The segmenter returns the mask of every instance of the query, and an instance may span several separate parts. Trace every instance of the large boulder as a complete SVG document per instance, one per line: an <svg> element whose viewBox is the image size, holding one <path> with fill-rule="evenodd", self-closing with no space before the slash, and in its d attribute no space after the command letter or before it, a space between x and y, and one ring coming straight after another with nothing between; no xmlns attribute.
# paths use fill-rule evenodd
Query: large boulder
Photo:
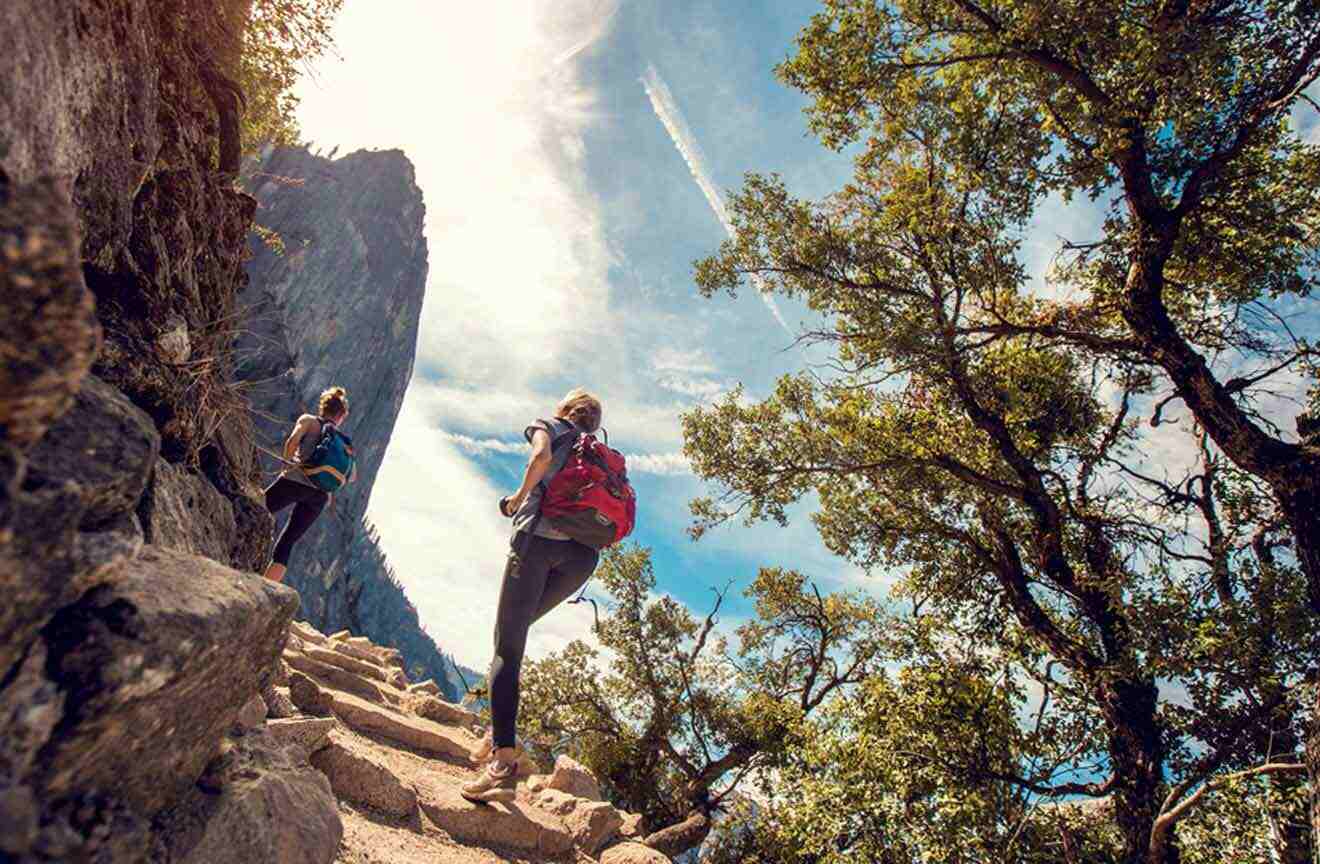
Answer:
<svg viewBox="0 0 1320 864"><path fill-rule="evenodd" d="M538 807L560 817L571 835L576 846L589 854L593 854L604 844L618 836L624 821L623 814L606 802L583 799L554 788L546 788L536 796L535 801Z"/></svg>
<svg viewBox="0 0 1320 864"><path fill-rule="evenodd" d="M576 797L591 800L598 800L602 798L598 782L588 769L566 755L561 755L556 759L553 771L546 785L552 789L557 789Z"/></svg>
<svg viewBox="0 0 1320 864"><path fill-rule="evenodd" d="M231 556L237 536L233 505L204 477L162 460L157 463L148 492L142 499L139 510L146 541L158 547L211 558L225 564L232 564Z"/></svg>
<svg viewBox="0 0 1320 864"><path fill-rule="evenodd" d="M143 814L152 814L174 802L201 774L244 704L265 685L297 605L297 594L270 581L239 573L209 560L148 546L136 560L120 566L106 581L57 614L43 632L49 656L46 668L67 696L65 712L55 736L43 750L36 783L50 797L85 788L108 788Z"/></svg>
<svg viewBox="0 0 1320 864"><path fill-rule="evenodd" d="M330 864L335 860L343 831L336 800L327 777L306 763L301 749L285 747L275 736L262 732L237 740L227 754L224 776L214 795L197 793L159 820L159 832L172 864Z"/></svg>

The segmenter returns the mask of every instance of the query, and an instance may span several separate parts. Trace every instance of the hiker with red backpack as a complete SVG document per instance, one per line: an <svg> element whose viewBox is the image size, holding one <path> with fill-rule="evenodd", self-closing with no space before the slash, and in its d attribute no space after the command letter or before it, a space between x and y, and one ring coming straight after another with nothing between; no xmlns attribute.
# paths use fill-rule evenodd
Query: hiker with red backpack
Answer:
<svg viewBox="0 0 1320 864"><path fill-rule="evenodd" d="M493 728L471 758L485 767L476 779L462 787L463 797L476 802L513 799L518 759L515 730L518 707L520 670L530 625L585 586L598 563L600 550L623 539L631 532L635 519L635 494L628 481L624 457L596 437L603 416L600 400L581 387L570 391L558 405L553 420L538 420L523 432L533 449L519 491L499 502L501 513L513 521L513 533L499 596L495 628L495 648L488 683Z"/></svg>
<svg viewBox="0 0 1320 864"><path fill-rule="evenodd" d="M294 509L275 543L272 560L264 574L266 578L280 583L284 578L293 546L314 523L335 491L356 478L356 468L352 442L339 428L347 419L350 412L345 388L333 387L323 392L319 398L318 415L305 414L300 417L284 445L282 461L287 466L273 484L265 490L265 505L272 515L290 506Z"/></svg>

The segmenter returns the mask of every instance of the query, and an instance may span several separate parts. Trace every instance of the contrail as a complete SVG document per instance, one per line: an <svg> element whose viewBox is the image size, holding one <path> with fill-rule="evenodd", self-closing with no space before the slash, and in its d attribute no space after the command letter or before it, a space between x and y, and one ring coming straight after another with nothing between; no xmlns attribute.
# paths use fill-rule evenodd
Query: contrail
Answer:
<svg viewBox="0 0 1320 864"><path fill-rule="evenodd" d="M653 65L649 64L641 80L655 112L686 163L696 183L706 198L717 219L731 238L736 235L722 198L711 180L705 164L705 158L695 137L688 126L671 92ZM782 328L792 336L793 332L783 317L773 297L767 289L763 279L758 275L752 274L751 279L762 299Z"/></svg>
<svg viewBox="0 0 1320 864"><path fill-rule="evenodd" d="M596 14L594 25L586 36L554 58L551 65L558 66L567 62L602 36L608 28L618 8L618 4L614 2L608 2L601 5L605 10L603 14Z"/></svg>

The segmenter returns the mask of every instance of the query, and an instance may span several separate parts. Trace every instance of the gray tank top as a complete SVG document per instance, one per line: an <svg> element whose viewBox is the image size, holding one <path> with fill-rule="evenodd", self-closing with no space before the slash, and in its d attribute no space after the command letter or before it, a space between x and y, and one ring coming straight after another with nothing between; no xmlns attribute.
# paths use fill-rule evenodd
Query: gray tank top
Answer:
<svg viewBox="0 0 1320 864"><path fill-rule="evenodd" d="M582 434L581 430L569 421L557 418L549 421L539 421L527 427L523 433L530 444L534 432L539 429L550 433L552 448L552 459L550 467L540 483L533 488L514 515L513 524L514 532L525 532L532 529L532 523L536 522L533 535L555 540L566 540L571 539L568 535L556 530L544 519L536 520L544 493L553 478L566 463L572 451L571 440L573 431Z"/></svg>

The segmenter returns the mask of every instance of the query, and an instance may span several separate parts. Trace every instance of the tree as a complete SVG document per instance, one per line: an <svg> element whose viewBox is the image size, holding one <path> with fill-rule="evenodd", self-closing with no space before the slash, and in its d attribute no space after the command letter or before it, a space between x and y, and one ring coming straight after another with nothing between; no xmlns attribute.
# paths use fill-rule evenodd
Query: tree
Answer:
<svg viewBox="0 0 1320 864"><path fill-rule="evenodd" d="M731 204L737 236L697 268L703 291L735 290L751 274L770 290L801 298L827 322L803 338L835 348L832 375L790 375L764 402L748 404L740 395L686 417L687 452L698 472L724 488L720 500L696 502L698 529L733 516L783 519L787 505L813 490L822 504L815 518L827 546L866 566L899 568L907 594L1000 660L1070 696L1052 703L1073 755L1059 770L1104 764L1107 776L1091 784L1020 772L1005 779L1040 796L1109 795L1123 862L1179 860L1175 825L1210 796L1197 790L1234 771L1297 772L1300 681L1316 665L1320 585L1320 449L1284 436L1252 402L1280 373L1315 375L1315 351L1288 330L1284 308L1309 296L1317 252L1319 150L1293 135L1286 116L1320 72L1320 11L1308 3L1082 3L832 0L807 28L780 74L811 95L810 124L830 147L862 142L852 183L821 203L795 200L776 178L752 176ZM1044 196L1079 193L1108 207L1099 238L1070 238L1053 278L1061 300L1032 288L1017 252L1028 223ZM1179 448L1188 468L1148 465L1139 411L1158 426L1178 399L1197 421ZM1305 854L1306 837L1293 837L1289 855Z"/></svg>
<svg viewBox="0 0 1320 864"><path fill-rule="evenodd" d="M569 754L593 770L617 805L642 815L650 833L646 842L672 856L700 845L710 829L712 816L727 807L747 778L775 759L795 724L835 694L863 680L884 655L883 615L875 602L854 594L821 594L798 572L764 568L746 591L755 604L755 617L736 630L736 648L715 630L726 589L717 593L711 611L700 621L670 596L654 597L655 578L647 550L632 548L607 552L596 574L611 599L594 630L609 661L601 669L602 653L581 641L524 668L522 697L527 739L545 752Z"/></svg>
<svg viewBox="0 0 1320 864"><path fill-rule="evenodd" d="M1071 755L1057 748L1074 740L1056 728L1061 715L1042 702L1029 675L991 661L978 646L954 634L932 615L915 615L907 623L909 648L898 671L879 675L824 708L794 732L766 803L737 830L723 830L706 860L712 864L877 862L888 864L928 861L968 864L1011 861L1026 864L1111 864L1119 859L1121 846L1109 798L1051 801L1005 778L1025 765L1058 765ZM1269 864L1286 859L1287 831L1306 826L1304 789L1278 789L1278 775L1245 772L1219 777L1177 824L1183 864L1231 861Z"/></svg>
<svg viewBox="0 0 1320 864"><path fill-rule="evenodd" d="M288 145L298 143L298 133L295 116L298 101L291 90L309 63L333 48L332 25L343 4L343 0L252 0L252 9L244 41L239 80L245 99L242 134L245 152L252 152L265 143Z"/></svg>

